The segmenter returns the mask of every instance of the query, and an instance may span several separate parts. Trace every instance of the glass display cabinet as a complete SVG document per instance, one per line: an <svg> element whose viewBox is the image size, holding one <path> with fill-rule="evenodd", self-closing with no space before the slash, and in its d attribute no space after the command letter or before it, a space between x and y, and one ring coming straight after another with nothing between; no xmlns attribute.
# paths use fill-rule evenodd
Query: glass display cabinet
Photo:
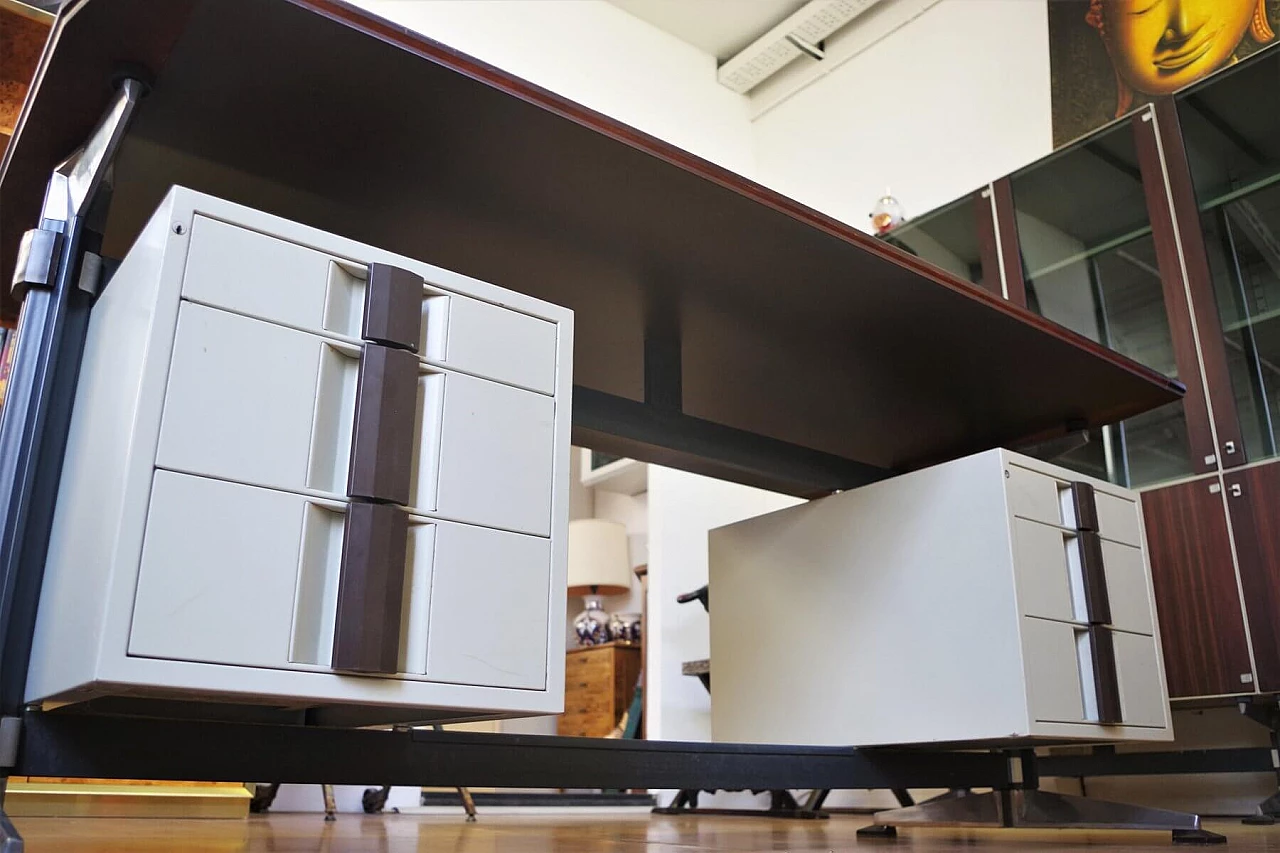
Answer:
<svg viewBox="0 0 1280 853"><path fill-rule="evenodd" d="M1180 378L1164 301L1162 282L1131 122L1122 121L1010 176L1027 308L1168 375ZM1192 472L1183 404L1175 403L1124 422L1092 431L1089 442L1055 461L1086 473L1128 487L1139 487L1184 476Z"/></svg>
<svg viewBox="0 0 1280 853"><path fill-rule="evenodd" d="M990 226L990 202L979 192L962 198L901 225L882 237L884 241L925 260L937 267L979 286L988 286L999 292L999 270L984 271L983 254L980 248L981 236Z"/></svg>
<svg viewBox="0 0 1280 853"><path fill-rule="evenodd" d="M1280 553L1273 522L1280 514L1280 112L1271 108L1280 71L1280 49L1262 52L1170 98L1163 98L953 204L894 229L898 245L1041 315L1182 381L1188 389L1183 401L1088 433L1085 443L1058 444L1045 459L1141 491L1170 696L1201 703L1280 694Z"/></svg>

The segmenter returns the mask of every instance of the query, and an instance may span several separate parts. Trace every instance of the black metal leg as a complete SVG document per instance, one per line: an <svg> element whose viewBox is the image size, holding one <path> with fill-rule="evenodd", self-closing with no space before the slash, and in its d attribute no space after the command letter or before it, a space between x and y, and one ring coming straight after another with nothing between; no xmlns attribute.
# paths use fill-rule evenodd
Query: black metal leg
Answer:
<svg viewBox="0 0 1280 853"><path fill-rule="evenodd" d="M265 813L269 810L277 795L280 787L280 783L256 784L249 807L250 813Z"/></svg>
<svg viewBox="0 0 1280 853"><path fill-rule="evenodd" d="M0 853L24 853L24 841L2 808L8 781L8 777L0 777Z"/></svg>
<svg viewBox="0 0 1280 853"><path fill-rule="evenodd" d="M82 150L59 166L50 178L39 227L27 233L14 275L15 292L25 295L19 318L15 355L0 423L0 712L14 717L21 709L48 538L82 352L96 281L81 281L84 253L97 251L109 193L107 178L112 160L146 87L137 79L126 78Z"/></svg>
<svg viewBox="0 0 1280 853"><path fill-rule="evenodd" d="M391 787L390 785L377 788L370 788L365 790L362 795L362 808L365 814L375 814L380 813L384 810L389 794Z"/></svg>

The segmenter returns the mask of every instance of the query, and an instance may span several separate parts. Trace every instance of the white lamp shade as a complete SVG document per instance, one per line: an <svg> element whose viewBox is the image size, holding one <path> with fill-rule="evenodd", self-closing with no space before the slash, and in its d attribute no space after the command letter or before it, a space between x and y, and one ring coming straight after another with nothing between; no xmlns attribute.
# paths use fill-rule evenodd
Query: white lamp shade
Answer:
<svg viewBox="0 0 1280 853"><path fill-rule="evenodd" d="M632 578L628 547L628 538L625 526L621 523L598 519L580 519L569 522L568 539L568 586L570 594L585 595L594 592L606 595L622 594L629 591Z"/></svg>

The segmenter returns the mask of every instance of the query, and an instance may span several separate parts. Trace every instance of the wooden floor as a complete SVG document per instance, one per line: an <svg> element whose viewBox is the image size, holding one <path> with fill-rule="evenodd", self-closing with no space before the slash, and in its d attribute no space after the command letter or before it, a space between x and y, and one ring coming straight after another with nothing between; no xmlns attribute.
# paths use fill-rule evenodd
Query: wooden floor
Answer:
<svg viewBox="0 0 1280 853"><path fill-rule="evenodd" d="M336 823L325 824L319 814L279 814L250 817L247 821L102 818L29 818L16 821L31 853L152 853L157 850L190 853L235 853L257 851L348 853L540 853L694 853L701 851L819 853L847 850L855 845L855 831L867 818L843 816L820 822L721 817L603 816L483 817L475 824L465 824L460 817L394 815L378 816L342 815ZM1099 853L1135 849L1174 850L1168 833L1048 832L980 830L904 830L897 842L862 842L863 849L997 851L1015 853L1032 850ZM1280 827L1247 827L1234 820L1208 822L1208 828L1229 835L1224 853L1280 852Z"/></svg>

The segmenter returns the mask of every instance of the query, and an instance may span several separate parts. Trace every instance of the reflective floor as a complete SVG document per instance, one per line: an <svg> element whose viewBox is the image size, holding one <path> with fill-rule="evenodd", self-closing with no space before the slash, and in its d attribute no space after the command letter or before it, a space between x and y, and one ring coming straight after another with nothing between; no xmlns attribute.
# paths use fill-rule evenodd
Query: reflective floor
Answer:
<svg viewBox="0 0 1280 853"><path fill-rule="evenodd" d="M275 814L251 817L248 821L85 818L28 818L17 822L31 853L148 853L152 851L183 851L187 853L228 853L244 851L339 851L355 853L397 853L415 851L438 853L633 853L696 853L700 851L827 853L854 847L856 829L868 821L865 817L837 816L827 822L718 817L492 816L468 825L458 817L397 815L375 816L345 815L328 825L316 814ZM1054 851L1058 853L1081 850L1099 853L1140 848L1174 850L1168 833L1046 832L978 830L904 830L896 842L863 841L862 848L927 850ZM1209 822L1208 828L1229 835L1229 846L1212 848L1233 853L1280 850L1280 827L1248 827L1231 820Z"/></svg>

